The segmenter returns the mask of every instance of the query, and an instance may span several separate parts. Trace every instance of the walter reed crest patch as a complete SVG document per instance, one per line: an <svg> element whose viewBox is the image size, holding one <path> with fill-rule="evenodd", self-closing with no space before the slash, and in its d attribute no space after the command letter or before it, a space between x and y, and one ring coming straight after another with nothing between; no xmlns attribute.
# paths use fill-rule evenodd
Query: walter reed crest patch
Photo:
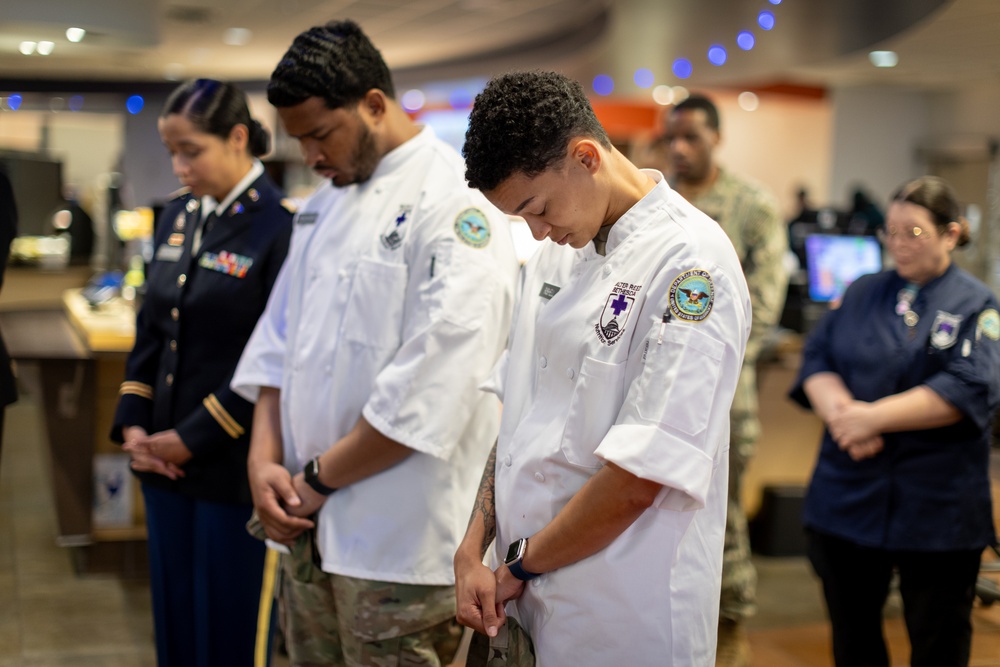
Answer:
<svg viewBox="0 0 1000 667"><path fill-rule="evenodd" d="M710 275L707 271L699 269L692 269L677 276L671 284L669 292L669 307L672 314L683 321L697 322L705 320L710 313L714 304L714 285Z"/></svg>
<svg viewBox="0 0 1000 667"><path fill-rule="evenodd" d="M947 349L951 347L956 343L963 318L961 315L956 315L938 310L931 328L930 341L932 346L937 349Z"/></svg>
<svg viewBox="0 0 1000 667"><path fill-rule="evenodd" d="M614 345L625 331L626 324L634 308L636 296L643 286L624 282L618 282L607 299L604 308L601 313L599 321L595 326L595 331L600 342L609 346Z"/></svg>
<svg viewBox="0 0 1000 667"><path fill-rule="evenodd" d="M412 205L402 205L393 220L390 230L380 237L381 242L387 249L394 250L398 249L402 243L403 239L400 228L407 220L412 210Z"/></svg>

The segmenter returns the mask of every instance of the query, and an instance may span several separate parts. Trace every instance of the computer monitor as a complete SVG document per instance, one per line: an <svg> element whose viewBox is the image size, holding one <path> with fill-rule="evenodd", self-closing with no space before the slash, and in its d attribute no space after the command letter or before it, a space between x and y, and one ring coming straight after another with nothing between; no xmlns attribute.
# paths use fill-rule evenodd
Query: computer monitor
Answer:
<svg viewBox="0 0 1000 667"><path fill-rule="evenodd" d="M882 256L881 247L877 239L871 236L811 234L806 239L806 257L809 297L812 301L827 302L839 299L850 284L860 276L882 271Z"/></svg>

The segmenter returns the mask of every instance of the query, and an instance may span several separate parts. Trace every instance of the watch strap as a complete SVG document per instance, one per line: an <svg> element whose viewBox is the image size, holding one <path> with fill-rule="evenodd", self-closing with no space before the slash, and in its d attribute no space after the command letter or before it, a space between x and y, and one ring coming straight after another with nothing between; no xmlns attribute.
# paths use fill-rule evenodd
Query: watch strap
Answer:
<svg viewBox="0 0 1000 667"><path fill-rule="evenodd" d="M328 496L335 492L336 488L327 486L320 481L318 476L320 467L318 460L319 456L310 461L306 468L304 475L304 480L313 490L322 495Z"/></svg>
<svg viewBox="0 0 1000 667"><path fill-rule="evenodd" d="M522 560L517 560L512 563L508 564L508 569L514 577L522 581L529 581L540 576L540 574L531 572L523 568Z"/></svg>

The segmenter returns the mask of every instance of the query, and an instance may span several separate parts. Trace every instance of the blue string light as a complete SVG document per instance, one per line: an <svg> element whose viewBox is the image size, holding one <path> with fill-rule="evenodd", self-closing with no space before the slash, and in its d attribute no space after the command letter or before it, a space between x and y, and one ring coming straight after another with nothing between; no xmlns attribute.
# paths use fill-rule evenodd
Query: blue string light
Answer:
<svg viewBox="0 0 1000 667"><path fill-rule="evenodd" d="M22 96L16 93L9 96L7 102L10 109L16 112L20 107L22 103Z"/></svg>
<svg viewBox="0 0 1000 667"><path fill-rule="evenodd" d="M727 61L727 53L724 47L720 45L712 45L708 50L707 55L709 62L717 66L721 66Z"/></svg>
<svg viewBox="0 0 1000 667"><path fill-rule="evenodd" d="M83 107L84 103L84 97L80 95L75 95L70 97L67 105L70 110L74 112L80 111Z"/></svg>
<svg viewBox="0 0 1000 667"><path fill-rule="evenodd" d="M693 72L693 67L691 61L685 58L677 58L672 65L672 71L677 78L684 79L689 78Z"/></svg>
<svg viewBox="0 0 1000 667"><path fill-rule="evenodd" d="M767 10L763 10L758 16L758 23L761 28L765 30L771 30L775 24L775 18L773 13Z"/></svg>
<svg viewBox="0 0 1000 667"><path fill-rule="evenodd" d="M144 106L144 100L142 96L138 95L133 95L128 98L126 102L126 107L129 113L133 115L140 113Z"/></svg>
<svg viewBox="0 0 1000 667"><path fill-rule="evenodd" d="M611 76L603 74L601 74L594 77L592 85L593 89L598 95L605 96L610 95L614 88L614 82Z"/></svg>
<svg viewBox="0 0 1000 667"><path fill-rule="evenodd" d="M634 79L635 84L641 88L648 88L652 86L655 80L655 77L652 71L647 68L639 68L634 74L633 81Z"/></svg>
<svg viewBox="0 0 1000 667"><path fill-rule="evenodd" d="M737 36L736 41L738 46L745 51L751 50L755 45L755 39L752 33L748 31L741 31Z"/></svg>

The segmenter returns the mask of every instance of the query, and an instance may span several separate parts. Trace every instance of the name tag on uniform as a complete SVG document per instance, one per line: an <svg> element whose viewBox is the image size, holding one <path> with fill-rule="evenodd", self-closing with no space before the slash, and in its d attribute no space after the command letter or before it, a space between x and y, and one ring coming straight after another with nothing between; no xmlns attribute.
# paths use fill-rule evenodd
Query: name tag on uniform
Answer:
<svg viewBox="0 0 1000 667"><path fill-rule="evenodd" d="M314 212L305 212L297 215L295 219L296 224L300 224L304 225L311 224L315 223L318 217L318 213Z"/></svg>
<svg viewBox="0 0 1000 667"><path fill-rule="evenodd" d="M553 297L560 291L561 287L553 285L548 283L544 283L539 294L542 298L548 300Z"/></svg>
<svg viewBox="0 0 1000 667"><path fill-rule="evenodd" d="M158 248L155 254L155 259L160 261L177 262L181 257L184 251L184 248L180 246L173 246L166 244L161 244Z"/></svg>

